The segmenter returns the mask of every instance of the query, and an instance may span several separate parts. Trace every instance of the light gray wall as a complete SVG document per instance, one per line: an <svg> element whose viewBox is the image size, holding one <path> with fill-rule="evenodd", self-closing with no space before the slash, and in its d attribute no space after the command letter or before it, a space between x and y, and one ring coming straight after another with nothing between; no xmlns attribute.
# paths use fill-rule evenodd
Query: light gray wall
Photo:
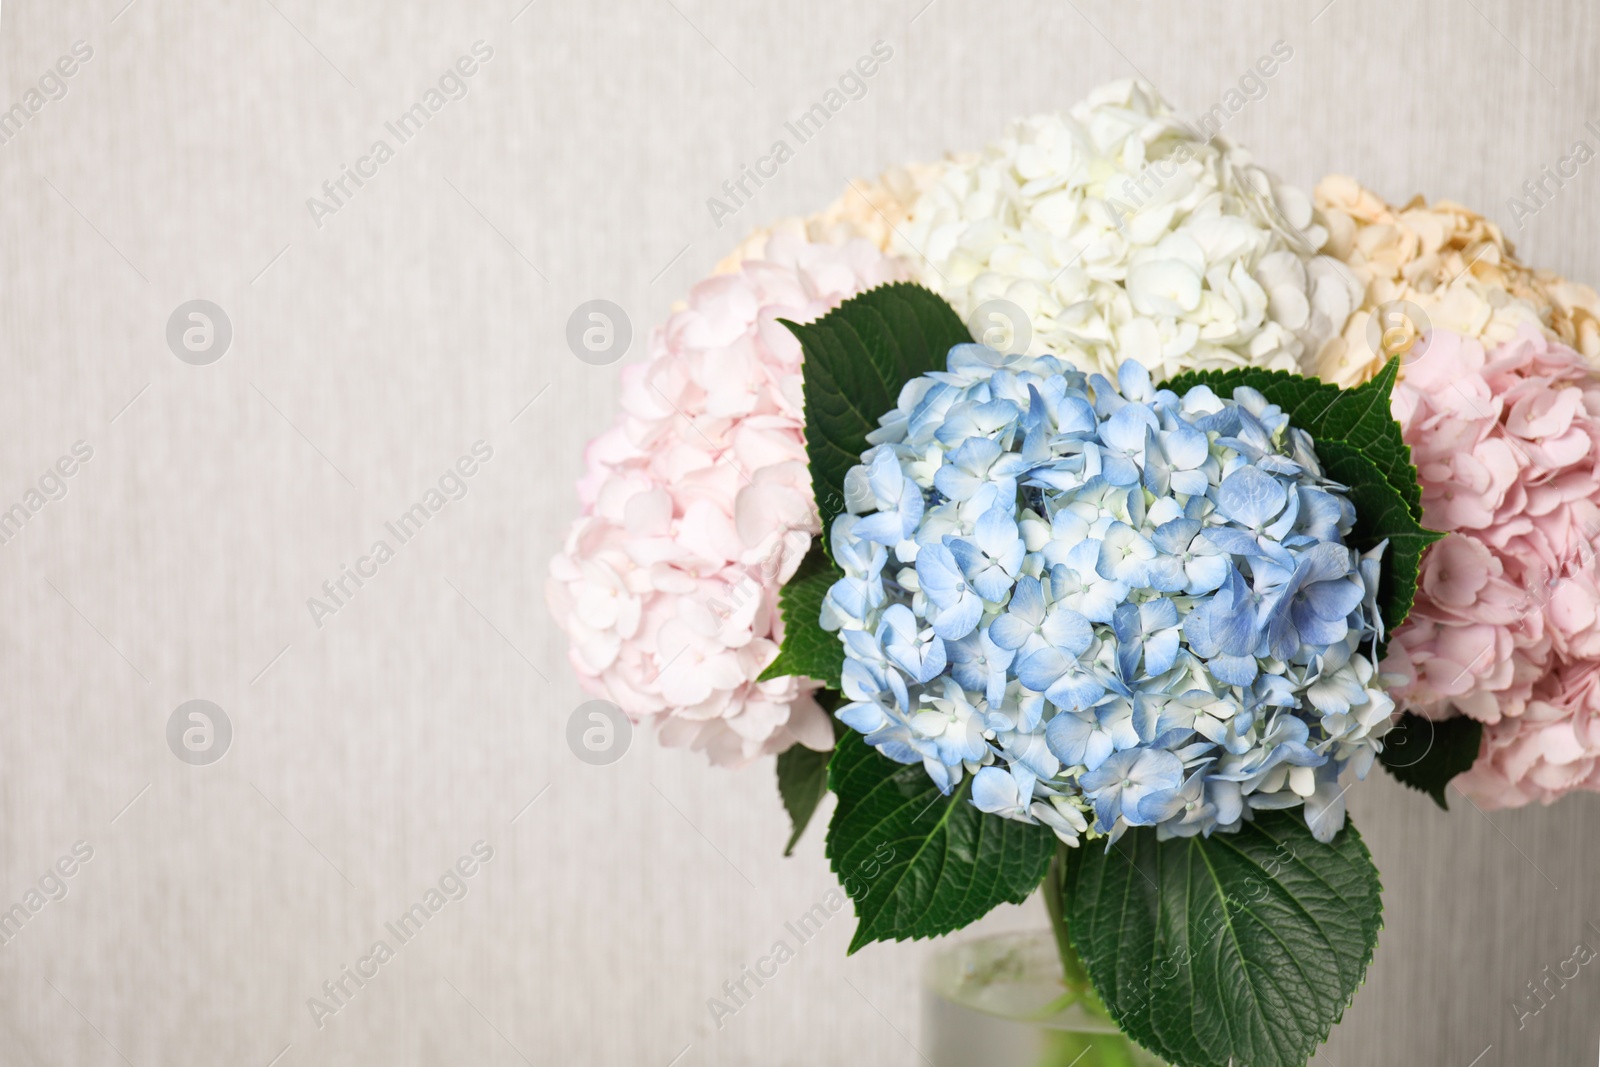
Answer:
<svg viewBox="0 0 1600 1067"><path fill-rule="evenodd" d="M1200 4L822 0L797 5L668 0L391 4L368 0L5 2L0 18L0 106L10 106L80 39L94 55L0 154L0 504L10 505L79 439L94 455L0 557L0 903L15 901L79 840L94 856L0 953L0 1063L23 1065L268 1065L585 1063L642 1065L918 1063L916 970L926 946L873 947L848 960L842 915L720 1032L704 1002L832 886L815 833L789 861L770 763L727 774L639 735L621 763L594 769L574 759L561 738L579 695L541 596L544 567L573 511L581 444L613 416L617 368L581 364L563 344L566 316L584 299L615 299L642 333L754 223L822 206L851 176L985 142L1007 117L1068 105L1094 84L1141 70L1188 111L1205 109L1279 37L1295 58L1227 129L1303 186L1332 169L1353 171L1394 200L1423 188L1509 219L1505 199L1600 117L1593 5L1333 1ZM1383 780L1351 797L1386 879L1387 924L1370 979L1319 1065L1592 1063L1600 1033L1600 971L1590 968L1519 1033L1509 999L1582 938L1600 945L1594 797L1518 813L1442 812ZM878 38L897 50L866 98L836 120L720 232L703 202ZM319 1031L305 1003L480 838L495 852L454 902ZM495 53L450 105L320 229L304 203L480 38ZM480 438L495 451L455 501L318 630L305 603ZM1530 260L1600 282L1600 172L1587 170L1516 237ZM236 735L221 763L191 768L167 749L167 718L193 697L225 708ZM167 350L167 317L192 297L216 301L235 331L221 362L190 367ZM1030 907L995 916L991 928L1043 923Z"/></svg>

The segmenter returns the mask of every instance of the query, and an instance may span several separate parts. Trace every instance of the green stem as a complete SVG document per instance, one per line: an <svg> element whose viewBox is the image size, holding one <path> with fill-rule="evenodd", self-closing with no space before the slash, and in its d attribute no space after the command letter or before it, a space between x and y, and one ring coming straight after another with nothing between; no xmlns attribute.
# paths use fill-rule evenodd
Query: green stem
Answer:
<svg viewBox="0 0 1600 1067"><path fill-rule="evenodd" d="M1095 991L1086 970L1071 941L1065 914L1065 874L1070 853L1067 846L1058 842L1042 890L1062 966L1063 981L1068 991L1040 1015L1053 1015L1076 1003L1088 1015L1098 1017L1115 1026L1115 1022ZM1080 1033L1067 1030L1047 1029L1043 1031L1047 1045L1045 1056L1038 1067L1132 1067L1145 1061L1136 1059L1134 1042L1117 1028L1113 1033Z"/></svg>
<svg viewBox="0 0 1600 1067"><path fill-rule="evenodd" d="M1090 980L1072 944L1064 915L1064 880L1069 847L1058 842L1056 852L1050 864L1044 887L1044 899L1063 968L1063 978L1067 987L1077 993L1090 989Z"/></svg>

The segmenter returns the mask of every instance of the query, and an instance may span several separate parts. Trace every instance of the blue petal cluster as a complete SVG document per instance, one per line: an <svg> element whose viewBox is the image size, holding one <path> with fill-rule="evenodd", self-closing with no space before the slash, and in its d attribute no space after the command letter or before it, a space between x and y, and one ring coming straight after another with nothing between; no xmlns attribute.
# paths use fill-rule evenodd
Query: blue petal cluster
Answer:
<svg viewBox="0 0 1600 1067"><path fill-rule="evenodd" d="M1124 362L1116 384L1050 356L1007 355L970 343L950 350L946 370L909 381L845 484L846 508L829 531L834 559L846 573L824 600L822 626L838 631L846 652L839 717L892 760L922 766L947 795L971 774L970 800L984 811L1049 826L1067 843L1152 825L1163 838L1235 829L1252 809L1304 806L1312 832L1329 841L1345 822L1342 776L1365 777L1395 711L1374 667L1382 625L1376 602L1382 546L1365 556L1345 544L1356 514L1342 487L1324 477L1310 438L1258 392L1244 387L1224 400L1202 385L1182 395L1155 389L1141 365Z"/></svg>

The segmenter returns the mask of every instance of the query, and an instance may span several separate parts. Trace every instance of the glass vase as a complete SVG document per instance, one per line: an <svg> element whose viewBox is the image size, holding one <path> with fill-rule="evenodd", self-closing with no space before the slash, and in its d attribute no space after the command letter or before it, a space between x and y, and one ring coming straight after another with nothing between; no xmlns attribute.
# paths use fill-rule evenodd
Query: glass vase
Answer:
<svg viewBox="0 0 1600 1067"><path fill-rule="evenodd" d="M1051 931L994 935L944 944L928 961L923 976L922 1051L934 1067L1164 1067L1163 1063L1120 1032L1090 991L1075 992L1066 985L1057 943Z"/></svg>

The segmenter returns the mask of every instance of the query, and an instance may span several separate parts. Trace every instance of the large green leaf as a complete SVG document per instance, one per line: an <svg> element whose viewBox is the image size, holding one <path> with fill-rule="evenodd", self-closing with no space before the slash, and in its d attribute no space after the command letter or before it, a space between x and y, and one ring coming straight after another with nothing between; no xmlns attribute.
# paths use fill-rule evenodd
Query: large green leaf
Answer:
<svg viewBox="0 0 1600 1067"><path fill-rule="evenodd" d="M853 953L870 942L935 937L964 927L1002 903L1021 903L1042 882L1055 848L1055 836L1046 828L982 813L969 802L970 775L947 798L938 791L921 764L903 765L889 760L852 731L841 739L828 768L829 786L839 797L829 828L826 849L832 868L855 903L858 924L849 949Z"/></svg>
<svg viewBox="0 0 1600 1067"><path fill-rule="evenodd" d="M931 291L909 283L893 283L857 295L818 320L804 325L780 319L799 339L804 354L803 379L808 459L823 532L795 575L779 594L786 633L778 656L761 675L760 681L787 676L811 677L837 690L843 666L843 648L837 636L819 629L820 608L829 588L844 576L823 551L833 518L844 508L844 477L868 447L867 435L879 426L878 418L894 409L904 383L926 372L944 368L949 349L972 338L951 306Z"/></svg>
<svg viewBox="0 0 1600 1067"><path fill-rule="evenodd" d="M822 603L830 587L845 575L822 553L820 537L813 544L795 574L779 592L779 606L784 624L784 638L778 655L759 677L759 682L789 676L810 677L835 690L839 688L844 659L843 646L837 634L821 630L819 620Z"/></svg>
<svg viewBox="0 0 1600 1067"><path fill-rule="evenodd" d="M1125 1032L1178 1067L1303 1067L1348 1006L1370 963L1381 923L1380 880L1354 825L1347 825L1330 845L1316 841L1297 812L1265 811L1233 833L1158 842L1153 829L1133 830L1108 851L1093 841L1072 852L1065 877L1064 908L1071 939L1102 1001Z"/></svg>
<svg viewBox="0 0 1600 1067"><path fill-rule="evenodd" d="M1348 442L1340 440L1318 440L1315 446L1327 476L1349 487L1347 493L1356 510L1356 521L1348 542L1365 553L1384 540L1389 541L1381 561L1378 603L1388 634L1404 621L1412 606L1424 549L1445 535L1421 526L1398 491L1366 455Z"/></svg>
<svg viewBox="0 0 1600 1067"><path fill-rule="evenodd" d="M1385 478L1400 493L1415 520L1422 519L1420 488L1399 425L1391 415L1391 393L1398 374L1399 360L1391 359L1377 376L1362 385L1348 390L1301 375L1255 368L1185 372L1162 384L1180 395L1197 384L1205 384L1224 398L1231 398L1234 387L1253 387L1288 414L1291 424L1307 432L1319 446L1326 439L1346 440L1376 465Z"/></svg>
<svg viewBox="0 0 1600 1067"><path fill-rule="evenodd" d="M1384 737L1384 748L1378 759L1397 780L1432 797L1441 808L1448 810L1446 788L1451 780L1471 767L1479 755L1482 738L1482 724L1472 718L1460 717L1442 720L1432 720L1407 711Z"/></svg>
<svg viewBox="0 0 1600 1067"><path fill-rule="evenodd" d="M894 409L904 383L929 371L944 370L949 348L973 340L955 310L934 292L910 283L891 283L857 295L818 320L803 325L780 319L800 341L805 359L802 366L807 448L814 491L826 535L834 517L844 509L844 477L868 447L867 434L879 427L879 418Z"/></svg>

